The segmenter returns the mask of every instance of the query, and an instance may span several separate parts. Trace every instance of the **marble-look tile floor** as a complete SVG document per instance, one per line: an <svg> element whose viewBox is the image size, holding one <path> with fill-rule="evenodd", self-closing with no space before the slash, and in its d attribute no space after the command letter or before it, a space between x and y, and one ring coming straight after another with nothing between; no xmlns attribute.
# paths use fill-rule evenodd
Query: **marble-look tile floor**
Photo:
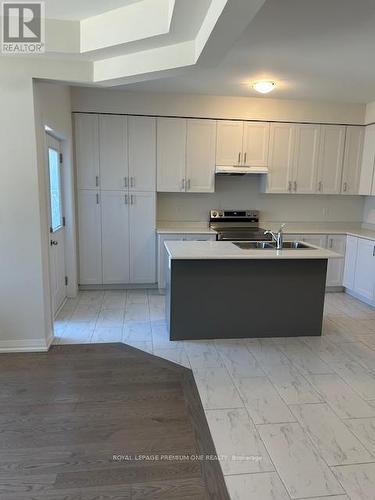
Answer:
<svg viewBox="0 0 375 500"><path fill-rule="evenodd" d="M299 337L292 338L170 342L164 318L164 297L155 290L130 290L126 291L87 291L66 302L55 322L55 343L123 342L192 369L230 493L232 500L295 500L375 500L375 309L368 306L343 293L326 294L324 329L322 338Z"/></svg>

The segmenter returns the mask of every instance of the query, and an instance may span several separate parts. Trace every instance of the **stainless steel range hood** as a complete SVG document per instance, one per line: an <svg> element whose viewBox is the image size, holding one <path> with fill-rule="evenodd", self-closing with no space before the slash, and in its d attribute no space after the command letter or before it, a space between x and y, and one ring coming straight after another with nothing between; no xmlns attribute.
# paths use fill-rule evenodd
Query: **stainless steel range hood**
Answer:
<svg viewBox="0 0 375 500"><path fill-rule="evenodd" d="M215 175L228 175L230 176L256 174L268 174L268 167L264 166L263 167L249 166L238 165L230 166L216 165Z"/></svg>

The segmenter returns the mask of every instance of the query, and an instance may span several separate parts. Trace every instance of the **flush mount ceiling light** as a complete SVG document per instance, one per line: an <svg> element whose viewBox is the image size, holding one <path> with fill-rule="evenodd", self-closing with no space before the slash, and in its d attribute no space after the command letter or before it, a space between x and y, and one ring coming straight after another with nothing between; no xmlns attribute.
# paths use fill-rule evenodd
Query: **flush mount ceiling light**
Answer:
<svg viewBox="0 0 375 500"><path fill-rule="evenodd" d="M258 81L253 84L253 88L258 92L265 94L271 92L276 86L276 84L274 82L270 81Z"/></svg>

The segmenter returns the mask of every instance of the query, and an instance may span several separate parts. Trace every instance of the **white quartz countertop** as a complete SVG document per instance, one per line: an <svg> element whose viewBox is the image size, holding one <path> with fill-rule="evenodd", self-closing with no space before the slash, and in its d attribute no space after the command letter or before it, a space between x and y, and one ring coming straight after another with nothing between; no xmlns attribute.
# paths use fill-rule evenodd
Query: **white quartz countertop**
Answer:
<svg viewBox="0 0 375 500"><path fill-rule="evenodd" d="M215 241L166 241L165 246L169 256L173 260L193 260L198 259L205 260L220 259L224 260L229 259L237 259L241 260L256 259L316 259L343 258L343 256L332 251L311 245L307 245L312 249L285 249L281 250L265 249L260 249L244 250L239 248L231 242Z"/></svg>

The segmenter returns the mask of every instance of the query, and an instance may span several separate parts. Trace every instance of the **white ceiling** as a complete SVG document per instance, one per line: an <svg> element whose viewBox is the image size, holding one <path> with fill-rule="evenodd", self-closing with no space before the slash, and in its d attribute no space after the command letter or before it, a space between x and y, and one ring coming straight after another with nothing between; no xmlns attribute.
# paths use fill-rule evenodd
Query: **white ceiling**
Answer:
<svg viewBox="0 0 375 500"><path fill-rule="evenodd" d="M299 99L317 99L354 102L367 102L375 100L375 0L267 0L264 5L239 39L215 67L195 67L190 69L183 75L132 84L120 87L132 91L176 92L240 96L258 96L247 83L262 78L274 79L278 84L278 88L268 97Z"/></svg>
<svg viewBox="0 0 375 500"><path fill-rule="evenodd" d="M46 16L49 19L74 20L81 20L85 18L101 14L107 11L128 5L136 2L140 0L45 0Z"/></svg>

